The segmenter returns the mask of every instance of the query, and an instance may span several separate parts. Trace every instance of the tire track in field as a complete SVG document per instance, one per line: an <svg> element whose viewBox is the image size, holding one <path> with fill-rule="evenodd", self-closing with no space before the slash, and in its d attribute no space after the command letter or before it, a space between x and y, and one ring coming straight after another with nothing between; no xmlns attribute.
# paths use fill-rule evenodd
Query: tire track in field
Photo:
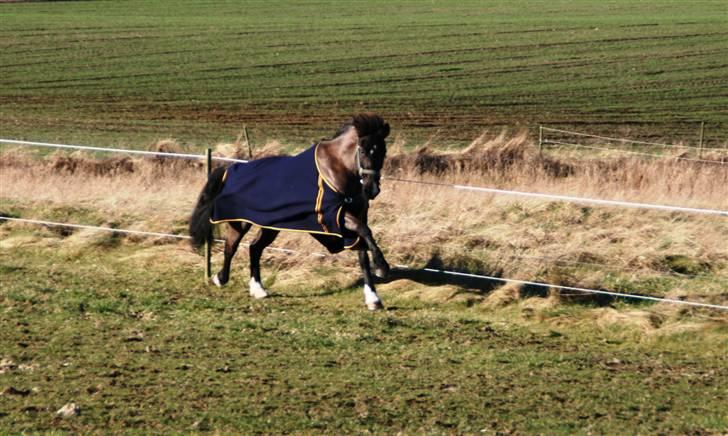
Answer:
<svg viewBox="0 0 728 436"><path fill-rule="evenodd" d="M653 35L634 37L611 38L574 41L567 41L544 43L535 43L517 44L504 46L477 47L423 51L415 53L398 53L386 55L375 55L351 57L340 60L347 61L365 60L374 58L383 59L417 55L438 55L457 54L493 50L502 50L506 51L536 48L545 48L569 46L587 44L604 44L652 40L668 40L676 38L689 38L728 35L728 32L713 32L711 33L699 33L664 35ZM150 35L121 37L117 40L152 39L161 39L203 37L209 35L206 33L192 33L194 34L172 35ZM287 63L259 64L252 67L262 68L323 63L330 62L330 59L320 59L289 62ZM43 53L61 50L70 50L79 48L73 45L66 47L57 47L35 50L31 53ZM461 32L447 35L458 39L464 35L487 36L495 33L484 32L466 33ZM236 32L236 35L256 34L259 32ZM90 41L99 42L104 42L110 39L98 38ZM71 41L77 43L86 42L90 40L77 39ZM370 39L369 42L383 42L385 39ZM410 40L421 40L421 36L415 35ZM345 45L349 43L336 41L332 44ZM318 45L313 51L320 51L322 46ZM10 50L10 54L17 53Z"/></svg>
<svg viewBox="0 0 728 436"><path fill-rule="evenodd" d="M499 73L522 72L530 69L551 68L573 68L592 65L596 60L600 65L617 64L624 63L631 60L638 60L642 61L646 60L675 59L676 53L666 53L668 54L646 57L642 53L623 57L609 61L598 59L592 59L568 61L548 61L536 64L516 65L509 67L499 67L488 69L480 69L471 73L463 73L462 76L472 75L476 76L484 73ZM251 68L264 68L285 66L314 65L322 62L317 60L276 64L260 64L249 66L230 66L214 68L205 68L197 71L204 73L236 71L241 71ZM337 74L344 73L355 73L425 67L422 62L416 63L394 64L386 66L360 66L342 70L337 68ZM532 58L538 55L523 55L525 56L467 60L456 60L444 62L427 63L427 66L452 66L486 64L494 61L506 61ZM727 50L706 50L698 52L680 53L679 58L692 58L703 57L722 53ZM239 79L256 77L256 74L240 74L232 75L217 76L222 79ZM308 76L326 73L323 69L306 72ZM416 58L432 52L421 52L416 54L409 54L405 56ZM382 59L374 57L347 58L348 61L354 59L359 60ZM406 55L397 54L389 57L402 57ZM451 53L444 51L440 51L439 54Z"/></svg>
<svg viewBox="0 0 728 436"><path fill-rule="evenodd" d="M651 40L671 40L677 38L692 38L710 36L727 36L728 32L715 32L711 33L700 33L659 36L629 37L619 38L597 39L574 41L567 41L548 43L536 43L518 44L503 46L479 47L420 51L412 53L398 53L385 55L356 56L343 59L342 60L350 61L365 60L375 58L382 58L386 59L407 56L433 55L434 56L496 50L508 51L515 50L535 48L545 48L593 44L600 44L622 42L629 42ZM318 62L329 62L329 60L321 60L319 61L310 61L294 62L271 64L261 64L254 66L258 68L296 65L301 64L308 64Z"/></svg>
<svg viewBox="0 0 728 436"><path fill-rule="evenodd" d="M562 42L543 44L519 44L501 47L477 47L426 51L415 53L400 53L385 55L360 56L342 59L342 61L349 62L361 60L397 58L402 57L426 55L453 55L470 52L495 51L500 50L509 51L515 49L520 49L538 47L553 47L566 45L633 41L657 39L666 39L721 35L726 35L728 32L719 32L715 33L690 34L659 36L651 36L595 40ZM285 66L323 64L331 61L327 59L316 60L296 61L287 63L259 64L250 66L250 68L269 68ZM176 53L194 52L198 49L189 49L187 50L169 51L165 53L146 53L145 56L151 56ZM37 65L55 62L50 60L46 62L38 62L8 65L2 67ZM35 51L34 53L41 53L58 50L59 48L48 48ZM168 40L169 36L147 35L146 38L158 39L163 38ZM206 35L201 33L185 34L184 37L196 37ZM107 57L102 59L115 59L127 57L127 55L121 55L114 57ZM209 69L205 72L223 71L225 67L220 69ZM486 35L489 33L470 33L468 35ZM464 35L463 33L455 33L451 36L458 37ZM138 39L138 36L123 37L129 39ZM73 49L77 47L62 47L61 49ZM95 39L92 41L107 41L104 39ZM74 40L74 42L81 42L84 40Z"/></svg>
<svg viewBox="0 0 728 436"><path fill-rule="evenodd" d="M385 84L404 82L417 82L433 80L445 80L461 78L472 78L477 79L485 75L521 73L547 68L576 68L590 65L592 61L579 60L568 62L555 62L549 61L538 64L516 65L508 67L496 67L463 72L446 72L440 71L414 75L406 75L398 77L392 77L332 82L314 84L318 88L324 88L354 86ZM303 84L273 84L269 86L262 86L258 89L306 89L311 88L311 82ZM600 65L620 64L625 62L625 59L644 59L643 54L634 56L600 63ZM688 67L681 71L698 71L714 69L720 69L720 65L710 67ZM239 79L256 77L253 75L231 75L227 76L219 76L218 79ZM708 51L704 53L686 53L683 58L699 57L713 54ZM347 70L351 72L372 71L382 71L375 66L368 69L357 69ZM650 59L666 59L673 58L675 53L667 55L650 57ZM399 69L404 67L399 65L390 67L394 69ZM607 77L612 74L606 71L602 76ZM421 67L421 64L409 64L415 67ZM561 80L564 82L574 80L570 78ZM552 78L548 83L554 83ZM456 65L463 65L462 61ZM601 77L596 74L595 79ZM321 73L311 73L317 75Z"/></svg>
<svg viewBox="0 0 728 436"><path fill-rule="evenodd" d="M596 61L600 65L611 65L620 64L634 60L650 60L673 59L677 57L682 59L697 58L716 55L728 52L728 48L723 50L707 50L699 52L691 52L676 56L675 53L645 57L641 54L626 56L608 61L593 59L582 59L571 61L550 61L505 67L480 68L469 73L463 73L463 77L471 76L478 77L484 74L518 72L548 68L549 69L568 69L593 66ZM503 61L523 60L535 57L538 55L525 56L468 60L458 60L443 62L413 63L384 66L359 67L346 70L337 69L337 74L372 72L379 72L389 70L409 69L439 66L465 66L494 63L492 61ZM670 69L671 72L700 70L694 66L680 70ZM237 77L246 78L255 77L252 75L234 76L222 76L229 79ZM308 72L309 75L325 74L326 70ZM702 67L707 70L721 68L726 65ZM605 71L602 75L590 76L596 78L612 74ZM225 70L243 70L244 68L234 67Z"/></svg>

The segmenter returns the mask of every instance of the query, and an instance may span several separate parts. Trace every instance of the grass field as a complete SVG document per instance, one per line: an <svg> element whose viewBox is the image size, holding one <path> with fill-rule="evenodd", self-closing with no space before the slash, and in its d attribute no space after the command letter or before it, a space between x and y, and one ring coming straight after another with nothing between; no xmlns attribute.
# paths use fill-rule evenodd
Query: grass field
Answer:
<svg viewBox="0 0 728 436"><path fill-rule="evenodd" d="M728 311L607 298L483 280L458 280L401 268L378 287L387 310L371 314L364 309L359 270L351 253L320 259L306 254L322 250L310 237L283 235L273 244L297 254L265 253L262 276L273 297L253 302L245 291L248 275L245 249L235 259L230 286L221 290L203 283L201 256L182 243L110 233L0 222L0 434L25 432L140 433L436 433L725 434L728 430ZM248 124L258 156L295 150L331 133L353 112L376 110L392 123L386 174L416 180L478 185L525 191L728 210L728 172L723 151L687 152L713 162L678 160L678 151L660 151L672 157L657 159L556 147L538 152L537 123L597 133L696 145L700 121L705 121L707 147L728 146L728 7L724 1L494 1L248 2L199 0L174 2L120 1L0 2L0 138L171 150L195 150L234 140ZM725 217L547 202L385 181L370 214L373 230L390 263L434 268L724 305L728 304L728 221ZM0 148L0 215L182 234L205 175L201 164L47 152L7 146ZM80 415L63 419L55 412L70 402L80 407Z"/></svg>
<svg viewBox="0 0 728 436"><path fill-rule="evenodd" d="M599 322L570 316L584 309L559 307L536 311L532 319L521 313L538 297L497 311L487 305L456 302L434 304L385 288L381 293L389 310L375 314L366 313L354 274L325 277L333 271L321 264L308 276L283 269L275 274L273 298L263 302L252 301L239 289L246 280L239 275L233 279L233 288L221 291L202 284L199 258L180 246L130 243L104 234L93 236L96 245L82 248L51 233L33 232L12 250L0 250L2 274L0 352L0 427L3 431L148 432L203 431L337 433L345 432L468 433L546 432L551 433L720 433L728 430L727 398L726 324L705 318L698 327L650 333L624 321L601 324L616 312L605 308ZM56 410L73 401L81 410L79 417L63 419L55 417ZM280 260L264 265L270 271ZM5 244L18 243L17 234Z"/></svg>
<svg viewBox="0 0 728 436"><path fill-rule="evenodd" d="M305 254L322 250L312 239L283 234L274 246L298 251L293 255L266 252L263 279L274 296L266 301L250 301L245 288L248 276L245 249L236 257L231 285L221 291L202 282L202 258L183 244L111 233L0 223L0 399L0 429L12 432L27 430L121 431L316 432L494 433L521 432L572 433L720 433L726 431L728 312L614 299L485 281L463 281L399 269L378 288L388 310L369 314L362 303L360 275L352 253L322 260ZM373 230L391 263L423 266L726 305L728 298L728 252L724 243L728 224L724 218L508 200L443 191L433 198L432 188L388 183L372 209ZM1 192L0 213L16 216L181 234L201 183L202 167L134 161L133 172L97 174L97 160L75 156L77 167L60 155L38 159L15 151L0 154L0 185L15 187ZM641 200L661 199L666 189L681 202L726 208L725 184L705 184L720 173L679 163L621 162L629 170L598 173L587 165L565 180L527 171L537 161L522 155L514 166L502 168L514 151L506 148L493 169L446 176L457 183L478 177L563 190L578 184L586 195L601 189L629 196L639 179ZM69 402L80 407L81 415L63 420L54 413Z"/></svg>
<svg viewBox="0 0 728 436"><path fill-rule="evenodd" d="M322 129L329 132L351 113L373 109L392 121L395 133L411 144L435 136L441 143L466 144L487 128L544 124L647 138L697 143L700 120L706 122L706 144L721 145L728 135L728 67L728 9L724 1L598 1L477 1L439 2L402 1L354 2L211 2L203 1L41 2L0 4L0 122L4 136L28 139L138 146L169 136L198 146L233 139L246 123L259 143L274 139L298 145L320 138Z"/></svg>

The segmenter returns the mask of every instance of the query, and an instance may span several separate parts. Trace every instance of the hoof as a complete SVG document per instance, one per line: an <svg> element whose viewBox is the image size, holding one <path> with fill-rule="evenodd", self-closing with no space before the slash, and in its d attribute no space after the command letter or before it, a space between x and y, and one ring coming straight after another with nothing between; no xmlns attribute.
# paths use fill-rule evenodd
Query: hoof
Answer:
<svg viewBox="0 0 728 436"><path fill-rule="evenodd" d="M379 301L365 303L369 311L374 311L383 310L384 308L383 304Z"/></svg>
<svg viewBox="0 0 728 436"><path fill-rule="evenodd" d="M253 279L251 279L250 284L250 296L256 299L262 299L268 297L268 294L261 284Z"/></svg>
<svg viewBox="0 0 728 436"><path fill-rule="evenodd" d="M375 291L368 285L365 284L364 289L364 300L365 304L370 311L382 310L384 307Z"/></svg>
<svg viewBox="0 0 728 436"><path fill-rule="evenodd" d="M222 283L221 282L218 276L218 274L216 274L212 276L211 280L214 285L218 287L223 287L224 284Z"/></svg>

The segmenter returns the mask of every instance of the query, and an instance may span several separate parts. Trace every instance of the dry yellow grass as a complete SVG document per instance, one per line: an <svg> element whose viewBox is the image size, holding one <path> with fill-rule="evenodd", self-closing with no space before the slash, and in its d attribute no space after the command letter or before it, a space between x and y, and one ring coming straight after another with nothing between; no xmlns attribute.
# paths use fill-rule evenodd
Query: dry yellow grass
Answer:
<svg viewBox="0 0 728 436"><path fill-rule="evenodd" d="M483 134L462 151L439 152L423 147L415 153L390 154L387 173L402 178L419 178L431 181L466 184L532 192L541 192L586 197L720 209L728 209L728 164L723 164L716 158L715 163L698 163L667 158L661 159L646 159L630 156L607 158L586 158L564 152L539 154L537 146L529 141L527 133L522 132L510 137L503 132L493 137Z"/></svg>
<svg viewBox="0 0 728 436"><path fill-rule="evenodd" d="M376 236L392 264L431 265L506 277L596 288L622 286L628 292L635 283L659 287L656 291L677 296L689 295L695 300L727 303L724 285L728 282L728 220L722 217L580 205L467 192L445 188L383 180L383 193L372 205L370 219ZM491 138L484 134L463 151L433 152L425 148L406 154L393 141L386 174L416 180L457 183L529 191L728 210L728 166L668 160L643 160L638 158L600 159L542 157L524 133L509 137L503 133ZM17 149L6 149L0 156L0 211L19 210L23 217L43 219L58 215L58 209L73 217L73 210L93 211L92 223L140 230L182 233L205 178L202 164L175 160L115 158L96 160L82 154L54 155L38 160ZM420 299L450 301L479 300L458 295L449 284L438 288L411 283L407 285L384 285ZM311 238L285 233L274 245L307 253L324 251ZM507 287L494 292L480 303L486 309L522 300L515 287ZM670 263L674 258L687 259L689 264L710 273L715 280L694 280L695 274L682 274ZM304 254L290 256L271 253L282 270L312 259ZM216 153L246 158L248 152L239 143L218 145ZM256 150L256 157L280 153L280 144L271 144ZM523 308L546 310L559 301L550 298L548 304L525 302ZM179 146L168 140L156 144L153 148L178 152ZM354 267L353 256L342 256L335 264L348 267Z"/></svg>

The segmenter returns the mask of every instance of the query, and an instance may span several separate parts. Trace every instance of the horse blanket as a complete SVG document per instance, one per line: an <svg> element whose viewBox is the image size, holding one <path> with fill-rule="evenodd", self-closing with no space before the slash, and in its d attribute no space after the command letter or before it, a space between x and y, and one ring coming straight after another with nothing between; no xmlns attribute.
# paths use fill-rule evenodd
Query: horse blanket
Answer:
<svg viewBox="0 0 728 436"><path fill-rule="evenodd" d="M222 191L215 199L211 219L212 223L235 221L243 221L265 228L278 230L310 233L332 253L355 247L359 241L358 235L344 228L344 210L351 210L352 201L336 190L319 172L316 157L316 144L308 149L297 155L264 158L243 163L235 163L228 168L223 178L224 184Z"/></svg>

